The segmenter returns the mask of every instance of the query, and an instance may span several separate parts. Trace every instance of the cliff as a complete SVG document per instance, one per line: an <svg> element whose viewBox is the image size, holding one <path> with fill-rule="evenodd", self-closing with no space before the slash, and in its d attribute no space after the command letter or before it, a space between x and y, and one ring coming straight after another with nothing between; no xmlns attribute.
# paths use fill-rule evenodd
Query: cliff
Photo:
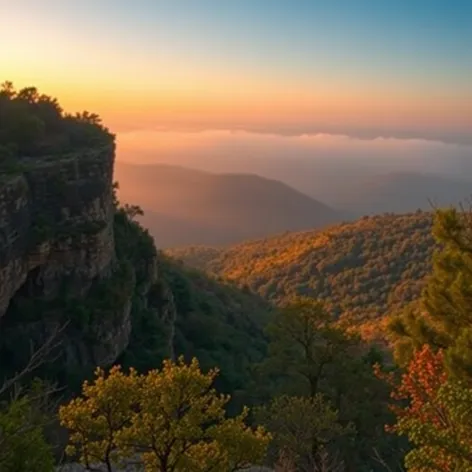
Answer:
<svg viewBox="0 0 472 472"><path fill-rule="evenodd" d="M0 315L4 315L11 299L17 291L26 283L44 297L51 298L57 295L62 280L67 276L77 294L85 294L95 277L101 277L109 272L114 259L112 188L114 153L114 145L95 151L88 151L77 155L36 159L21 159L19 174L3 177L0 187Z"/></svg>
<svg viewBox="0 0 472 472"><path fill-rule="evenodd" d="M166 287L159 289L164 300L156 300L154 286L158 282L157 255L152 240L147 242L147 253L131 252L125 247L132 242L124 235L118 243L115 239L116 227L122 232L126 230L122 225L133 224L126 219L117 218L113 188L114 142L110 145L66 155L18 159L13 171L3 172L0 178L0 357L2 369L7 363L12 370L23 364L33 348L40 346L55 329L62 329L60 351L54 355L59 359L55 371L64 381L98 365L105 366L114 362L126 349L130 340L132 325L132 313L139 309L151 310L151 316L163 316L167 325L175 316L171 309L171 297L166 295ZM153 302L149 299L152 288L154 295Z"/></svg>

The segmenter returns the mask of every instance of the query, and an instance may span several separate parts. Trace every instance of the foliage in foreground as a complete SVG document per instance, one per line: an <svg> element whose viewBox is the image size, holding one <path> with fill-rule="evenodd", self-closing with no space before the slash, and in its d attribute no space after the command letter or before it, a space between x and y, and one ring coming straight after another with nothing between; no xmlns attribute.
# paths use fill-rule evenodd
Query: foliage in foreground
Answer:
<svg viewBox="0 0 472 472"><path fill-rule="evenodd" d="M434 236L442 248L434 254L433 271L425 288L421 302L421 310L412 310L395 319L391 325L392 332L397 336L396 353L398 362L407 368L399 383L390 378L394 386L393 397L402 402L393 409L398 417L392 431L408 436L413 448L407 455L405 461L408 470L425 472L434 471L450 472L454 471L467 472L472 471L472 377L472 210L451 209L437 211L434 226Z"/></svg>
<svg viewBox="0 0 472 472"><path fill-rule="evenodd" d="M146 471L179 472L228 472L259 463L263 460L270 437L261 426L253 430L244 424L249 410L234 418L226 418L224 408L230 398L217 394L212 385L218 373L216 369L203 374L196 359L187 365L181 357L178 362L164 361L162 370L153 370L144 375L139 375L133 369L126 375L117 367L112 368L108 376L98 368L94 383L84 383L83 395L62 406L59 413L61 424L71 432L68 454L77 457L87 468L96 463L104 464L109 472L112 466L130 458L143 465Z"/></svg>
<svg viewBox="0 0 472 472"><path fill-rule="evenodd" d="M351 425L343 426L339 421L338 414L325 399L322 394L319 393L311 397L299 397L281 396L276 398L269 404L259 409L257 414L259 422L265 426L273 434L273 440L271 444L271 451L272 461L285 467L289 466L300 472L311 472L318 469L329 456L331 461L336 460L339 466L343 466L342 461L338 459L336 448L336 441L342 436L352 434L354 430Z"/></svg>
<svg viewBox="0 0 472 472"><path fill-rule="evenodd" d="M387 376L393 387L392 397L399 402L391 406L397 417L396 423L389 428L392 432L407 436L414 447L405 457L405 464L408 470L415 471L468 472L472 471L472 390L463 383L452 378L444 368L444 351L435 352L426 344L422 349L416 352L400 382L396 382L393 375Z"/></svg>
<svg viewBox="0 0 472 472"><path fill-rule="evenodd" d="M43 434L43 424L33 403L26 395L14 400L0 410L0 472L30 472L34 470L36 472L50 472L53 468L53 458L51 448L47 443Z"/></svg>
<svg viewBox="0 0 472 472"><path fill-rule="evenodd" d="M443 349L446 369L459 380L472 381L472 209L465 211L452 209L437 211L433 231L434 236L442 249L435 252L433 260L433 271L425 288L422 299L422 312L408 314L392 322L392 329L399 338L397 349L399 361L407 362L415 350L428 343L434 350Z"/></svg>
<svg viewBox="0 0 472 472"><path fill-rule="evenodd" d="M305 410L306 418L300 425L299 434L303 434L308 448L311 452L310 456L304 455L304 463L315 461L317 467L321 467L326 458L345 464L343 470L356 472L376 470L379 458L390 467L394 467L401 457L401 443L395 436L385 433L383 424L394 419L387 407L389 391L387 383L375 377L372 369L373 363L383 361L380 353L370 349L357 336L345 332L326 310L322 302L301 297L293 299L275 315L267 330L269 341L268 357L258 366L259 382L259 392L266 385L266 394L260 401L272 405L273 398L281 395L285 400L279 399L280 414L299 415ZM329 443L320 439L316 432L316 421L311 426L305 421L314 419L316 410L320 415L317 421L332 426ZM276 455L284 455L286 460L299 463L298 452L284 450L279 439ZM275 438L280 437L276 429L270 429ZM283 428L282 421L278 421L279 428Z"/></svg>

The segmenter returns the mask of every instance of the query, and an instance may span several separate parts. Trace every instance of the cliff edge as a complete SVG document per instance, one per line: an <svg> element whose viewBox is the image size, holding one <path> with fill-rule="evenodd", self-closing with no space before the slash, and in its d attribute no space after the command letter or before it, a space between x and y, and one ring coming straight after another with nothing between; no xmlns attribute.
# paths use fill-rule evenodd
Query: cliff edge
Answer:
<svg viewBox="0 0 472 472"><path fill-rule="evenodd" d="M65 277L77 295L85 295L95 277L103 277L109 272L114 260L114 254L112 188L114 156L114 144L98 150L91 150L62 157L56 156L47 158L21 159L18 163L18 172L11 175L4 175L0 181L0 317L4 315L14 294L26 284L26 290L44 298L56 298Z"/></svg>
<svg viewBox="0 0 472 472"><path fill-rule="evenodd" d="M133 311L147 309L151 316L165 316L167 324L172 321L171 296L158 280L157 255L152 239L138 230L124 213L120 213L114 200L113 175L115 145L112 141L108 146L61 155L17 159L14 168L0 175L0 357L3 371L5 360L11 370L24 364L32 348L38 348L54 331L61 330L60 349L55 355L54 377L70 383L71 376L81 378L83 372L97 366L106 366L115 362L128 346L131 337ZM146 247L146 251L133 250L134 246ZM114 240L117 231L119 241Z"/></svg>

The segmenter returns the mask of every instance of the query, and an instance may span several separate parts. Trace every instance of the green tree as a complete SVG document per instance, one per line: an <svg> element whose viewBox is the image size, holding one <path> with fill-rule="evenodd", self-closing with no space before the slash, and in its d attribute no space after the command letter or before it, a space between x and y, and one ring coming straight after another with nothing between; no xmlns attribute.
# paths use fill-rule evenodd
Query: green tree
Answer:
<svg viewBox="0 0 472 472"><path fill-rule="evenodd" d="M108 145L112 144L114 138L102 124L98 115L86 112L80 113L75 115L65 114L63 110L56 99L40 93L36 87L26 87L17 91L11 82L4 82L0 87L0 156L5 166L7 159L19 157L33 157L72 152L85 148Z"/></svg>
<svg viewBox="0 0 472 472"><path fill-rule="evenodd" d="M324 453L337 457L336 442L341 436L350 434L355 431L350 425L344 426L340 424L338 414L323 397L320 393L312 397L297 397L283 396L275 398L270 404L259 409L256 416L257 420L262 424L272 433L271 452L272 460L281 462L288 463L298 471L312 472L319 467L325 459Z"/></svg>
<svg viewBox="0 0 472 472"><path fill-rule="evenodd" d="M472 381L472 211L459 209L437 210L433 230L433 234L440 247L434 254L433 271L423 292L422 303L419 309L411 310L392 321L391 329L399 338L399 359L404 363L408 361L416 350L427 344L436 349L445 349L444 359L448 370L458 378L468 382Z"/></svg>
<svg viewBox="0 0 472 472"><path fill-rule="evenodd" d="M57 336L61 329L57 328L43 343L41 347L32 353L26 363L20 366L15 373L7 377L0 387L0 472L27 472L31 471L50 472L53 468L53 456L50 444L48 444L45 434L46 427L50 425L57 405L51 400L53 394L57 391L55 387L37 378L32 379L32 375L37 372L40 367L49 360L49 356L58 345Z"/></svg>
<svg viewBox="0 0 472 472"><path fill-rule="evenodd" d="M259 367L260 376L259 385L267 385L268 395L274 392L297 396L313 397L322 393L338 413L338 421L345 427L352 425L357 430L353 437L339 437L339 449L346 460L346 469L356 471L369 470L377 464L375 456L379 454L388 463L397 464L400 446L398 439L385 433L383 425L393 417L388 409L389 389L385 382L375 377L372 368L374 363L382 360L380 353L363 344L358 336L346 332L342 327L326 310L322 302L302 297L294 299L277 314L267 330L269 338L269 356Z"/></svg>
<svg viewBox="0 0 472 472"><path fill-rule="evenodd" d="M43 432L44 419L35 406L33 401L27 396L23 396L4 405L0 410L0 472L37 472L51 472L54 463L50 445L46 442Z"/></svg>
<svg viewBox="0 0 472 472"><path fill-rule="evenodd" d="M342 329L336 326L333 319L326 310L322 302L303 297L297 297L285 305L275 316L273 322L269 324L267 331L270 341L268 358L261 366L263 370L270 374L275 374L280 377L280 382L283 386L287 386L287 378L291 380L291 385L301 393L313 396L320 392L320 385L326 371L333 362L347 354L348 349L353 346L352 340L346 336Z"/></svg>

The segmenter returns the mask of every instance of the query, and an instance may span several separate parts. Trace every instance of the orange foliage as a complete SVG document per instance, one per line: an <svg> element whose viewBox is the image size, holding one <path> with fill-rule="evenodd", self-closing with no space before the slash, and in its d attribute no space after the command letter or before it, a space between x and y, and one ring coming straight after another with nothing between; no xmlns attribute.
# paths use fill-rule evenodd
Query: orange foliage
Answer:
<svg viewBox="0 0 472 472"><path fill-rule="evenodd" d="M415 355L408 367L407 372L402 375L401 381L398 385L393 374L386 374L380 371L380 367L376 364L375 371L377 376L387 381L393 388L391 395L392 399L399 401L408 400L408 406L390 405L398 418L407 417L415 417L424 423L431 423L438 426L443 425L444 417L438 404L435 400L440 388L447 381L447 374L444 369L443 358L443 351L433 352L429 345L424 345ZM395 426L387 428L392 431L396 430Z"/></svg>

